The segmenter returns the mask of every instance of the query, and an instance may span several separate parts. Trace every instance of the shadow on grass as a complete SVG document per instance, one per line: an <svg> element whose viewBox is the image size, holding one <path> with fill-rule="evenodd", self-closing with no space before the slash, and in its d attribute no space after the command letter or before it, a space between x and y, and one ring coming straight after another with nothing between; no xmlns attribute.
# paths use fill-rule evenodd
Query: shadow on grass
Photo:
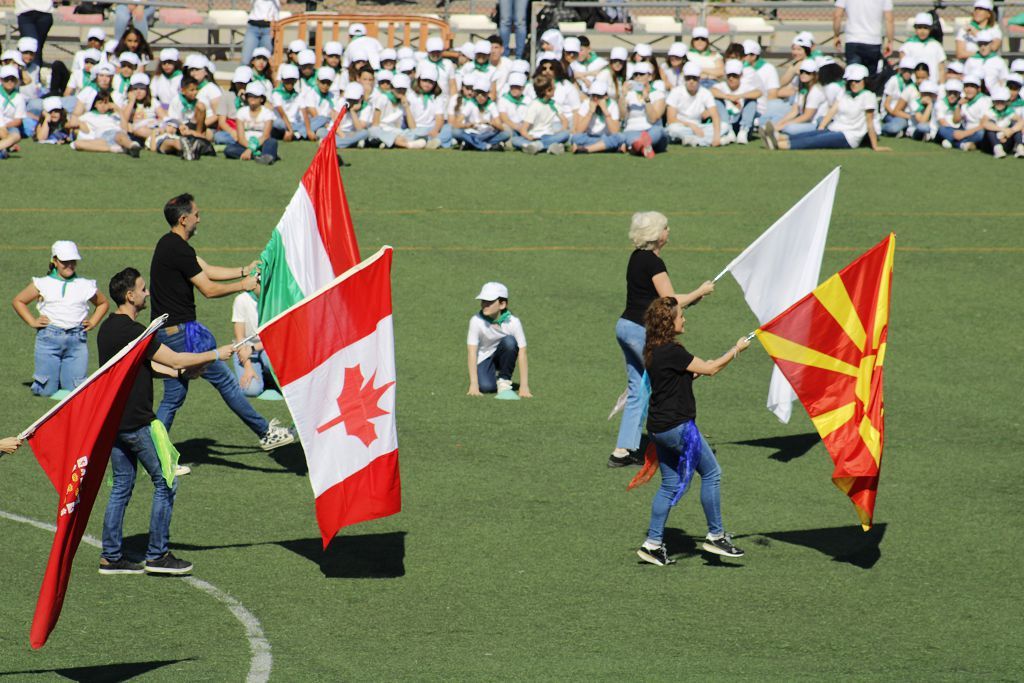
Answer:
<svg viewBox="0 0 1024 683"><path fill-rule="evenodd" d="M773 449L776 451L768 457L781 462L786 463L804 455L821 441L817 432L808 433L731 442L733 444Z"/></svg>
<svg viewBox="0 0 1024 683"><path fill-rule="evenodd" d="M295 443L275 450L268 454L259 450L258 446L245 446L221 444L209 438L196 438L174 443L181 456L180 463L190 465L212 465L248 471L283 474L288 473L305 476L307 471L304 455L299 444ZM228 457L243 455L253 462L263 462L262 458L269 457L282 468L268 467L232 459Z"/></svg>
<svg viewBox="0 0 1024 683"><path fill-rule="evenodd" d="M335 537L325 552L320 538L302 539L278 542L279 545L319 565L321 572L328 578L397 578L405 575L404 559L406 531L385 533Z"/></svg>
<svg viewBox="0 0 1024 683"><path fill-rule="evenodd" d="M119 683L130 680L154 670L181 662L194 660L189 658L176 660L158 660L154 661L108 664L93 666L47 669L27 670L7 672L0 671L0 677L46 674L52 673L69 680L84 683Z"/></svg>
<svg viewBox="0 0 1024 683"><path fill-rule="evenodd" d="M663 541L667 548L671 558L679 560L697 556L701 556L706 566L729 568L739 568L744 565L723 562L721 556L705 552L700 545L703 538L690 536L683 529L666 528L663 537Z"/></svg>
<svg viewBox="0 0 1024 683"><path fill-rule="evenodd" d="M783 531L746 535L759 545L770 545L770 541L757 539L759 537L810 548L831 557L833 561L845 563L865 569L871 569L881 558L880 544L884 536L887 525L883 523L874 525L868 532L864 532L860 526L854 525L849 526L792 531Z"/></svg>

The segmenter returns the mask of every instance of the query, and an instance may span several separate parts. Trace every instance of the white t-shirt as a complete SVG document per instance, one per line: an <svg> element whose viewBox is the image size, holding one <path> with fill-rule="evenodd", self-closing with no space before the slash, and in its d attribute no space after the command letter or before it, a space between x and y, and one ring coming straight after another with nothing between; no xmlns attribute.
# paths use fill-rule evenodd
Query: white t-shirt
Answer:
<svg viewBox="0 0 1024 683"><path fill-rule="evenodd" d="M951 106L945 96L938 97L933 108L934 113L934 117L937 123L942 126L957 127L959 124L954 121L954 117L960 106L958 101L954 102Z"/></svg>
<svg viewBox="0 0 1024 683"><path fill-rule="evenodd" d="M25 12L31 11L35 11L53 14L53 4L52 0L15 0L15 13L20 15Z"/></svg>
<svg viewBox="0 0 1024 683"><path fill-rule="evenodd" d="M332 116L332 112L340 110L340 105L336 94L329 91L327 95L323 95L318 88L309 88L299 96L301 108L311 108L315 110L317 116L324 116L328 117Z"/></svg>
<svg viewBox="0 0 1024 683"><path fill-rule="evenodd" d="M580 108L581 100L579 91L573 82L569 80L556 81L553 99L560 112L571 123L573 114Z"/></svg>
<svg viewBox="0 0 1024 683"><path fill-rule="evenodd" d="M244 333L246 338L256 333L258 326L258 309L256 299L248 292L242 292L233 299L231 323L244 323ZM258 343L258 338L251 341L251 343Z"/></svg>
<svg viewBox="0 0 1024 683"><path fill-rule="evenodd" d="M899 99L904 102L903 112L911 116L916 112L920 99L920 93L916 85L911 84L900 93Z"/></svg>
<svg viewBox="0 0 1024 683"><path fill-rule="evenodd" d="M893 10L892 0L836 0L835 7L844 9L846 17L844 40L847 44L852 43L875 45L881 45L884 28L884 12Z"/></svg>
<svg viewBox="0 0 1024 683"><path fill-rule="evenodd" d="M265 124L268 122L273 123L276 117L273 111L265 106L261 106L259 110L255 113L247 106L240 108L236 113L236 123L243 131L246 139L254 137L259 138L263 135Z"/></svg>
<svg viewBox="0 0 1024 683"><path fill-rule="evenodd" d="M102 139L105 133L115 132L121 129L120 120L120 116L113 111L103 114L96 111L89 111L82 115L79 120L87 125L88 130L82 130L79 134L78 138L84 141Z"/></svg>
<svg viewBox="0 0 1024 683"><path fill-rule="evenodd" d="M493 101L488 101L482 109L474 101L465 103L462 111L465 123L468 126L466 130L471 133L480 134L487 134L492 133L496 130L491 121L499 117L497 106Z"/></svg>
<svg viewBox="0 0 1024 683"><path fill-rule="evenodd" d="M625 96L626 110L626 121L624 131L645 131L650 129L654 124L649 121L642 93L630 89ZM652 87L649 93L651 103L667 98L663 90Z"/></svg>
<svg viewBox="0 0 1024 683"><path fill-rule="evenodd" d="M346 68L351 64L351 60L349 56L349 51L355 46L358 52L360 47L365 53L371 66L375 71L380 69L379 53L383 50L383 47L377 39L367 35L363 35L354 38L350 41L343 58L343 64Z"/></svg>
<svg viewBox="0 0 1024 683"><path fill-rule="evenodd" d="M700 52L690 49L687 54L687 61L698 63L704 73L709 73L715 70L721 64L722 56L717 52L710 49Z"/></svg>
<svg viewBox="0 0 1024 683"><path fill-rule="evenodd" d="M778 72L775 66L761 59L761 64L756 63L751 67L761 82L762 95L758 100L758 111L760 115L766 113L770 90L777 90L780 86L780 82Z"/></svg>
<svg viewBox="0 0 1024 683"><path fill-rule="evenodd" d="M16 91L10 95L0 87L0 125L5 125L9 122L16 120L23 120L26 116L26 102L24 97L21 93Z"/></svg>
<svg viewBox="0 0 1024 683"><path fill-rule="evenodd" d="M970 55L976 54L978 50L977 46L977 42L974 34L968 31L968 27L964 27L959 30L956 35L956 40L965 42L965 48ZM993 35L994 39L1001 40L1003 37L1001 29L997 21L993 26L987 28ZM977 26L976 30L981 30Z"/></svg>
<svg viewBox="0 0 1024 683"><path fill-rule="evenodd" d="M406 95L416 127L425 127L433 129L438 115L444 116L446 103L444 96L430 95L418 93L410 89Z"/></svg>
<svg viewBox="0 0 1024 683"><path fill-rule="evenodd" d="M835 102L838 97L844 90L843 86L841 82L833 82L824 86L823 89L828 107L831 107ZM821 112L822 117L825 112Z"/></svg>
<svg viewBox="0 0 1024 683"><path fill-rule="evenodd" d="M529 127L530 134L536 137L552 134L561 129L561 123L559 119L555 103L551 101L546 102L536 99L527 106L523 120Z"/></svg>
<svg viewBox="0 0 1024 683"><path fill-rule="evenodd" d="M384 92L377 92L373 97L373 105L375 110L380 112L379 126L386 130L399 130L403 128L404 118L404 108L399 102L393 102Z"/></svg>
<svg viewBox="0 0 1024 683"><path fill-rule="evenodd" d="M701 124L704 118L703 114L710 108L715 108L715 99L707 88L699 87L695 94L691 96L684 85L671 90L666 100L667 106L676 109L676 117L678 121ZM675 122L670 120L670 124Z"/></svg>
<svg viewBox="0 0 1024 683"><path fill-rule="evenodd" d="M297 90L290 94L285 92L281 86L272 91L269 101L271 107L275 108L279 107L284 111L285 115L290 122L295 122L298 114L302 105L302 99Z"/></svg>
<svg viewBox="0 0 1024 683"><path fill-rule="evenodd" d="M871 92L864 89L856 97L845 91L837 98L838 110L829 125L829 130L843 133L851 148L858 148L867 133L866 111L875 111L877 104L877 97Z"/></svg>
<svg viewBox="0 0 1024 683"><path fill-rule="evenodd" d="M901 49L902 54L914 60L915 64L924 63L929 66L929 79L940 80L944 74L939 74L939 65L946 61L946 54L940 42L931 38L921 42L915 35L904 43Z"/></svg>
<svg viewBox="0 0 1024 683"><path fill-rule="evenodd" d="M601 136L609 133L607 122L604 116L598 110L590 119L589 124L585 132L588 136ZM621 117L617 103L612 98L606 98L605 103L608 114L613 121L619 121ZM581 118L588 115L592 106L590 98L587 98L587 100L583 101L577 111L578 114Z"/></svg>
<svg viewBox="0 0 1024 683"><path fill-rule="evenodd" d="M493 355L501 339L510 335L514 337L520 350L525 349L527 344L521 321L515 316L510 314L509 318L499 325L491 323L483 318L480 314L476 314L470 319L467 340L467 346L477 346L477 363L482 362Z"/></svg>
<svg viewBox="0 0 1024 683"><path fill-rule="evenodd" d="M962 111L962 122L965 129L977 127L982 119L993 106L989 97L980 93L964 105Z"/></svg>
<svg viewBox="0 0 1024 683"><path fill-rule="evenodd" d="M198 90L197 100L203 103L206 108L208 113L215 111L213 103L223 95L221 88L211 81L209 81Z"/></svg>
<svg viewBox="0 0 1024 683"><path fill-rule="evenodd" d="M195 104L184 102L184 97L179 94L174 97L169 105L168 110L167 119L175 121L180 124L185 123L195 123Z"/></svg>
<svg viewBox="0 0 1024 683"><path fill-rule="evenodd" d="M98 293L95 280L77 277L67 281L49 276L32 278L33 283L42 295L42 300L36 304L40 315L44 315L50 319L50 324L63 329L70 329L82 324L89 315L89 301Z"/></svg>
<svg viewBox="0 0 1024 683"><path fill-rule="evenodd" d="M500 97L497 103L499 113L506 114L513 123L521 123L524 119L526 111L531 100L524 94L518 102L513 98L509 92Z"/></svg>
<svg viewBox="0 0 1024 683"><path fill-rule="evenodd" d="M1009 106L1005 107L1003 112L998 111L992 106L986 113L986 117L990 122L995 124L999 128L1004 130L1009 128L1017 123L1018 118L1013 109Z"/></svg>
<svg viewBox="0 0 1024 683"><path fill-rule="evenodd" d="M362 106L356 114L356 118L364 124L364 128L368 127L372 122L374 110L372 102L364 100ZM352 110L347 110L345 116L339 124L338 130L343 133L350 133L355 132L355 127Z"/></svg>
<svg viewBox="0 0 1024 683"><path fill-rule="evenodd" d="M168 107L173 100L178 94L182 77L181 73L168 77L162 73L152 79L150 89L155 99L164 107Z"/></svg>
<svg viewBox="0 0 1024 683"><path fill-rule="evenodd" d="M253 0L251 8L248 16L248 20L259 21L278 21L280 13L280 0Z"/></svg>
<svg viewBox="0 0 1024 683"><path fill-rule="evenodd" d="M796 101L798 113L802 114L808 110L816 112L813 116L814 119L824 116L829 105L827 99L824 89L818 84L814 84L809 90L804 98L804 93L798 93Z"/></svg>
<svg viewBox="0 0 1024 683"><path fill-rule="evenodd" d="M977 54L964 61L964 76L974 75L981 79L989 90L995 87L1004 85L1009 73L1008 66L1004 58L995 53L991 53L986 57Z"/></svg>

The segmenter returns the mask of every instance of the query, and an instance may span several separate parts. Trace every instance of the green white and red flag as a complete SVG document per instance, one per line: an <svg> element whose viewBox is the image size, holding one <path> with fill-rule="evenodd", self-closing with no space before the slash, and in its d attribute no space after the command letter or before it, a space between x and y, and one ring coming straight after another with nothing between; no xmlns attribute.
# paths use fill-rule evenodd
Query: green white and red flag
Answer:
<svg viewBox="0 0 1024 683"><path fill-rule="evenodd" d="M390 275L393 249L386 247L260 327L259 335L273 367L302 442L315 499L317 519L325 548L341 527L397 513L402 508L395 415L395 367Z"/></svg>

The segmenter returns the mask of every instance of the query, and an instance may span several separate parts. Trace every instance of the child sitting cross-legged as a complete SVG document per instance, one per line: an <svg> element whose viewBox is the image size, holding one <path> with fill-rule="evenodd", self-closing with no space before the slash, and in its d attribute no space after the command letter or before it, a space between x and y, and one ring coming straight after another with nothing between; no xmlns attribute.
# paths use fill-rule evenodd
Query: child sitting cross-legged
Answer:
<svg viewBox="0 0 1024 683"><path fill-rule="evenodd" d="M502 283L489 282L484 285L476 298L480 301L480 312L471 318L467 337L469 385L468 395L477 396L487 393L496 393L497 399L516 400L520 397L531 397L528 382L527 344L521 321L508 310L508 290ZM518 396L513 390L512 375L518 363L520 374L520 387Z"/></svg>
<svg viewBox="0 0 1024 683"><path fill-rule="evenodd" d="M524 129L510 139L513 147L531 155L544 151L555 156L565 152L565 143L569 140L569 125L565 116L561 114L553 100L555 86L551 78L540 74L533 79L533 87L537 97L528 106L523 119Z"/></svg>
<svg viewBox="0 0 1024 683"><path fill-rule="evenodd" d="M259 164L272 165L278 159L278 142L272 135L272 127L275 120L274 112L265 106L266 98L266 90L264 84L254 81L247 84L244 90L246 105L236 111L236 140L226 146L224 153L226 158L246 160L254 159Z"/></svg>
<svg viewBox="0 0 1024 683"><path fill-rule="evenodd" d="M71 143L71 148L78 151L116 153L126 153L137 159L141 150L141 145L131 139L122 127L121 117L115 109L110 92L105 90L96 94L93 100L93 108L73 121L79 131L77 139Z"/></svg>

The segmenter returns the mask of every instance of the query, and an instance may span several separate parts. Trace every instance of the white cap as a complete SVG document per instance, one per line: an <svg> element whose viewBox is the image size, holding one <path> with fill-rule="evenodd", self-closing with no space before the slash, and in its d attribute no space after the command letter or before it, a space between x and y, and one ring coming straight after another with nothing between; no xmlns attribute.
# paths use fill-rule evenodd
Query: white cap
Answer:
<svg viewBox="0 0 1024 683"><path fill-rule="evenodd" d="M91 72L94 77L101 75L106 75L113 76L117 71L111 63L104 61L96 65Z"/></svg>
<svg viewBox="0 0 1024 683"><path fill-rule="evenodd" d="M232 83L247 83L253 80L253 73L252 68L244 65L236 68L233 73L232 78Z"/></svg>
<svg viewBox="0 0 1024 683"><path fill-rule="evenodd" d="M106 40L106 33L104 29L98 27L94 27L88 30L86 40L98 40L102 42Z"/></svg>
<svg viewBox="0 0 1024 683"><path fill-rule="evenodd" d="M903 70L909 70L913 71L918 63L916 59L908 55L903 55L899 61L898 65L898 69Z"/></svg>
<svg viewBox="0 0 1024 683"><path fill-rule="evenodd" d="M343 95L346 100L361 100L365 92L363 85L358 82L351 82L346 85Z"/></svg>
<svg viewBox="0 0 1024 683"><path fill-rule="evenodd" d="M474 49L475 55L490 55L491 44L486 40L477 40L474 45Z"/></svg>
<svg viewBox="0 0 1024 683"><path fill-rule="evenodd" d="M997 86L990 88L989 96L992 101L1009 101L1010 95L1008 88L1001 86Z"/></svg>
<svg viewBox="0 0 1024 683"><path fill-rule="evenodd" d="M301 39L297 39L291 41L288 45L287 52L293 52L297 53L303 50L307 49L307 43Z"/></svg>
<svg viewBox="0 0 1024 683"><path fill-rule="evenodd" d="M278 74L278 80L297 80L299 76L298 66L288 63L284 63L279 67Z"/></svg>
<svg viewBox="0 0 1024 683"><path fill-rule="evenodd" d="M647 58L651 57L653 54L653 50L650 44L643 43L639 43L635 45L633 52L637 55Z"/></svg>
<svg viewBox="0 0 1024 683"><path fill-rule="evenodd" d="M1024 83L1024 76L1016 73L1012 73L1007 76L1006 81L1007 86L1012 83L1018 85L1020 88Z"/></svg>
<svg viewBox="0 0 1024 683"><path fill-rule="evenodd" d="M739 60L731 59L726 61L724 69L726 75L738 75L742 74L743 68L743 63Z"/></svg>
<svg viewBox="0 0 1024 683"><path fill-rule="evenodd" d="M760 44L756 41L747 39L743 41L742 45L744 50L744 55L761 55L762 51Z"/></svg>
<svg viewBox="0 0 1024 683"><path fill-rule="evenodd" d="M397 61L397 54L395 50L391 48L385 48L378 53L378 58L381 62L386 61Z"/></svg>
<svg viewBox="0 0 1024 683"><path fill-rule="evenodd" d="M799 71L813 73L817 73L819 69L818 65L816 61L812 59L805 59L800 63L799 67Z"/></svg>
<svg viewBox="0 0 1024 683"><path fill-rule="evenodd" d="M849 81L858 81L866 79L869 74L867 67L861 64L850 64L845 68L843 79Z"/></svg>
<svg viewBox="0 0 1024 683"><path fill-rule="evenodd" d="M516 73L529 74L530 70L530 66L529 62L525 60L520 59L518 60L514 60L509 67L510 73Z"/></svg>
<svg viewBox="0 0 1024 683"><path fill-rule="evenodd" d="M396 70L401 73L406 73L415 70L416 66L416 62L411 58L403 58L398 61L396 65Z"/></svg>
<svg viewBox="0 0 1024 683"><path fill-rule="evenodd" d="M392 78L392 85L393 89L407 89L411 87L411 79L405 73L397 73Z"/></svg>
<svg viewBox="0 0 1024 683"><path fill-rule="evenodd" d="M944 89L948 92L962 92L963 88L963 82L957 79L948 79L944 84Z"/></svg>
<svg viewBox="0 0 1024 683"><path fill-rule="evenodd" d="M962 62L958 61L951 61L947 63L946 70L955 73L963 75L964 70L964 66Z"/></svg>
<svg viewBox="0 0 1024 683"><path fill-rule="evenodd" d="M92 61L99 64L103 59L103 55L99 49L93 48L88 48L83 53L83 61ZM20 60L20 54L19 57Z"/></svg>
<svg viewBox="0 0 1024 683"><path fill-rule="evenodd" d="M396 51L396 55L398 60L407 59L415 59L415 51L412 47L408 46L400 46Z"/></svg>
<svg viewBox="0 0 1024 683"><path fill-rule="evenodd" d="M508 290L506 286L497 282L486 282L483 286L479 293L475 298L478 300L491 301L501 298L508 299Z"/></svg>
<svg viewBox="0 0 1024 683"><path fill-rule="evenodd" d="M934 80L926 79L918 85L918 90L922 93L929 93L934 95L938 94L939 90L938 85Z"/></svg>
<svg viewBox="0 0 1024 683"><path fill-rule="evenodd" d="M549 51L545 51L539 53L536 57L536 62L538 65L545 61L561 61L556 53Z"/></svg>
<svg viewBox="0 0 1024 683"><path fill-rule="evenodd" d="M193 53L188 55L184 63L184 68L189 69L207 69L207 61L205 57L197 53Z"/></svg>
<svg viewBox="0 0 1024 683"><path fill-rule="evenodd" d="M710 34L707 28L702 26L698 26L692 29L691 36L691 40L701 38L705 39L709 39Z"/></svg>
<svg viewBox="0 0 1024 683"><path fill-rule="evenodd" d="M475 91L486 92L490 92L491 86L491 79L488 73L476 73L470 75L467 79Z"/></svg>
<svg viewBox="0 0 1024 683"><path fill-rule="evenodd" d="M332 67L326 66L321 66L316 72L316 77L318 81L334 81L337 75L336 71Z"/></svg>
<svg viewBox="0 0 1024 683"><path fill-rule="evenodd" d="M1018 58L1013 60L1010 66L1010 71L1018 73L1024 73L1024 59Z"/></svg>
<svg viewBox="0 0 1024 683"><path fill-rule="evenodd" d="M436 82L438 81L438 69L434 64L427 62L420 62L416 68L416 77L419 79L424 79Z"/></svg>
<svg viewBox="0 0 1024 683"><path fill-rule="evenodd" d="M979 76L976 74L967 74L962 80L963 85L966 86L970 85L976 87L980 88L981 82Z"/></svg>
<svg viewBox="0 0 1024 683"><path fill-rule="evenodd" d="M441 37L433 36L427 39L426 46L426 52L440 52L444 50L444 42Z"/></svg>
<svg viewBox="0 0 1024 683"><path fill-rule="evenodd" d="M38 40L33 37L21 37L17 43L17 48L19 52L30 52L34 53L38 51Z"/></svg>
<svg viewBox="0 0 1024 683"><path fill-rule="evenodd" d="M809 49L813 47L813 41L805 36L801 35L797 35L792 41L792 45L797 46L803 47Z"/></svg>
<svg viewBox="0 0 1024 683"><path fill-rule="evenodd" d="M180 52L175 48L163 48L159 54L159 61L164 62L170 61L171 62L177 62L180 58Z"/></svg>
<svg viewBox="0 0 1024 683"><path fill-rule="evenodd" d="M324 44L322 51L325 56L341 56L343 52L342 44L337 41L331 41Z"/></svg>
<svg viewBox="0 0 1024 683"><path fill-rule="evenodd" d="M628 53L625 47L617 46L611 49L610 54L610 61L628 61Z"/></svg>
<svg viewBox="0 0 1024 683"><path fill-rule="evenodd" d="M514 72L509 75L507 81L508 87L525 87L527 80L526 74L519 72ZM599 81L595 81L596 84Z"/></svg>
<svg viewBox="0 0 1024 683"><path fill-rule="evenodd" d="M648 62L640 62L633 65L633 75L646 74L650 75L654 73L654 69L652 64Z"/></svg>
<svg viewBox="0 0 1024 683"><path fill-rule="evenodd" d="M0 54L0 61L6 61L10 60L21 66L26 66L20 52L15 49L9 49Z"/></svg>
<svg viewBox="0 0 1024 683"><path fill-rule="evenodd" d="M126 51L121 53L118 57L118 62L123 63L127 62L136 66L140 66L140 60L137 54L132 52Z"/></svg>
<svg viewBox="0 0 1024 683"><path fill-rule="evenodd" d="M976 32L975 35L975 42L979 44L992 42L996 37L995 32L990 29L983 29Z"/></svg>
<svg viewBox="0 0 1024 683"><path fill-rule="evenodd" d="M578 53L581 51L582 46L578 37L566 37L563 44L563 52Z"/></svg>
<svg viewBox="0 0 1024 683"><path fill-rule="evenodd" d="M57 110L63 110L62 98L54 96L44 98L42 103L43 111L47 113Z"/></svg>
<svg viewBox="0 0 1024 683"><path fill-rule="evenodd" d="M107 53L113 54L117 47L118 41L111 39L104 42L104 51Z"/></svg>
<svg viewBox="0 0 1024 683"><path fill-rule="evenodd" d="M316 60L316 56L313 50L305 49L298 53L297 62L299 66L315 65Z"/></svg>
<svg viewBox="0 0 1024 683"><path fill-rule="evenodd" d="M811 44L815 44L815 40L813 34L809 31L800 31L795 37L801 39Z"/></svg>
<svg viewBox="0 0 1024 683"><path fill-rule="evenodd" d="M18 67L14 65L5 65L0 68L0 80L9 78L13 78L17 79L20 75L20 71Z"/></svg>
<svg viewBox="0 0 1024 683"><path fill-rule="evenodd" d="M933 18L931 14L927 12L920 12L915 15L913 22L914 27L920 26L924 26L931 27L933 24Z"/></svg>
<svg viewBox="0 0 1024 683"><path fill-rule="evenodd" d="M370 57L368 51L365 46L357 44L350 44L347 54L347 59L350 64L353 64L357 62L370 62Z"/></svg>
<svg viewBox="0 0 1024 683"><path fill-rule="evenodd" d="M394 74L389 70L384 70L382 69L375 74L375 77L378 82L386 82L393 83Z"/></svg>
<svg viewBox="0 0 1024 683"><path fill-rule="evenodd" d="M247 84L245 88L245 94L250 95L264 97L267 95L265 86L260 81L252 81Z"/></svg>
<svg viewBox="0 0 1024 683"><path fill-rule="evenodd" d="M603 79L595 79L590 85L589 90L589 94L595 96L606 96L608 93L608 83Z"/></svg>
<svg viewBox="0 0 1024 683"><path fill-rule="evenodd" d="M683 67L683 73L684 77L700 77L702 70L701 66L697 63L688 61Z"/></svg>
<svg viewBox="0 0 1024 683"><path fill-rule="evenodd" d="M348 34L350 37L354 37L366 35L367 31L365 25L361 23L352 23L348 29Z"/></svg>
<svg viewBox="0 0 1024 683"><path fill-rule="evenodd" d="M135 87L133 86L141 85L148 86L150 83L150 77L146 74L142 72L139 72L132 75L129 82L130 86Z"/></svg>
<svg viewBox="0 0 1024 683"><path fill-rule="evenodd" d="M473 60L475 57L475 47L474 42L470 41L459 46L458 51L462 56L469 60Z"/></svg>
<svg viewBox="0 0 1024 683"><path fill-rule="evenodd" d="M993 5L992 0L975 0L972 8L979 9L984 9L989 11L993 11Z"/></svg>
<svg viewBox="0 0 1024 683"><path fill-rule="evenodd" d="M687 53L687 46L683 43L678 41L673 43L672 43L667 52L667 56L676 57L686 57Z"/></svg>
<svg viewBox="0 0 1024 683"><path fill-rule="evenodd" d="M827 65L836 65L836 62L834 58L828 55L822 55L815 58L815 60L818 66L819 70L823 67Z"/></svg>
<svg viewBox="0 0 1024 683"><path fill-rule="evenodd" d="M66 240L61 240L53 243L51 250L51 256L56 258L64 262L82 260L76 244L72 241Z"/></svg>
<svg viewBox="0 0 1024 683"><path fill-rule="evenodd" d="M258 47L253 50L251 55L250 60L257 57L261 57L265 58L269 60L272 56L268 48L262 47Z"/></svg>

